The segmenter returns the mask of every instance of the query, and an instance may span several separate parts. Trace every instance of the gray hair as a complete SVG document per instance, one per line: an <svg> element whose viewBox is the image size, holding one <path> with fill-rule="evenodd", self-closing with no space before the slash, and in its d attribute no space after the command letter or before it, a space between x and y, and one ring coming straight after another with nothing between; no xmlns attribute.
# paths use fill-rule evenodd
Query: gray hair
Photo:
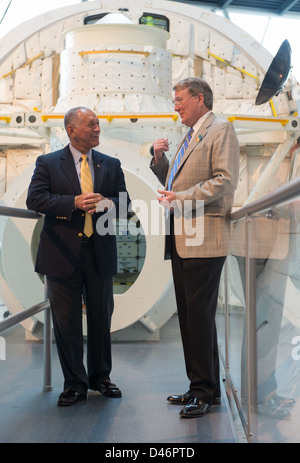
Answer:
<svg viewBox="0 0 300 463"><path fill-rule="evenodd" d="M201 93L203 94L205 106L211 111L213 107L213 92L211 88L207 82L201 78L197 77L190 77L185 79L184 79L177 83L173 88L174 91L178 91L187 88L189 92L193 97Z"/></svg>
<svg viewBox="0 0 300 463"><path fill-rule="evenodd" d="M75 107L69 110L68 110L64 117L64 126L66 130L67 128L67 126L72 124L73 120L79 117L79 111L93 111L86 107Z"/></svg>

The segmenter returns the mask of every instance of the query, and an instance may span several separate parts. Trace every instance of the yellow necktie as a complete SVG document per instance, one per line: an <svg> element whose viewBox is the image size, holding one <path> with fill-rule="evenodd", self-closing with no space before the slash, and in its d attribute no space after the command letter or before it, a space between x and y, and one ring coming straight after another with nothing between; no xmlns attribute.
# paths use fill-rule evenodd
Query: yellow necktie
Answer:
<svg viewBox="0 0 300 463"><path fill-rule="evenodd" d="M93 191L93 184L91 172L87 159L87 155L83 153L82 157L81 168L81 187L82 193L94 192ZM84 233L87 237L90 237L93 233L92 215L87 212L85 212L85 216Z"/></svg>

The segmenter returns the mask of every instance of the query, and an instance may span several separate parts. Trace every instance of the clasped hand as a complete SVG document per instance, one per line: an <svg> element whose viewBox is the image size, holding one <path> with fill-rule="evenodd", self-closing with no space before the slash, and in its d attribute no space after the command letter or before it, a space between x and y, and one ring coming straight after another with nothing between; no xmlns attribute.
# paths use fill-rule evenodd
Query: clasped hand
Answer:
<svg viewBox="0 0 300 463"><path fill-rule="evenodd" d="M81 209L88 212L92 214L97 211L96 210L97 206L100 201L109 201L109 200L98 193L82 193L82 194L76 197L76 204L77 208Z"/></svg>

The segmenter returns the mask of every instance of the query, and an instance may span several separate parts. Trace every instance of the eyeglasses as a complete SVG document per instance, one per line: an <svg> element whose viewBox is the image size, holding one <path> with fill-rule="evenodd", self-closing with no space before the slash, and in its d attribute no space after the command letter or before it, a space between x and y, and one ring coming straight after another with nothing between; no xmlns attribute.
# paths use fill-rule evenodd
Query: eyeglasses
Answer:
<svg viewBox="0 0 300 463"><path fill-rule="evenodd" d="M185 102L192 98L194 98L199 95L193 95L184 99L182 99L178 98L173 101L174 106L182 107Z"/></svg>

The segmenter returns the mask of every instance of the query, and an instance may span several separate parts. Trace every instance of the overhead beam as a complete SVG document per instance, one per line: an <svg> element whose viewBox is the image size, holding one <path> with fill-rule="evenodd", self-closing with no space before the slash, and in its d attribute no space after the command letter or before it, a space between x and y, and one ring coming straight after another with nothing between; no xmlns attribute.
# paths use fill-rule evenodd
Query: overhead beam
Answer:
<svg viewBox="0 0 300 463"><path fill-rule="evenodd" d="M286 0L283 4L278 10L278 14L282 15L286 13L291 10L291 9L294 5L298 3L299 0Z"/></svg>
<svg viewBox="0 0 300 463"><path fill-rule="evenodd" d="M220 8L226 8L231 4L233 0L220 0Z"/></svg>
<svg viewBox="0 0 300 463"><path fill-rule="evenodd" d="M204 1L198 0L173 0L180 3L187 3L201 6L202 5L206 5L214 10L215 8L222 9L226 14L226 9L230 10L234 8L239 9L247 9L248 11L255 12L259 13L264 12L268 14L275 15L283 16L287 13L291 12L294 6L300 3L300 0L283 0L280 7L275 6L271 7L265 2L261 2L261 7L256 6L252 6L251 0L247 2L237 2L240 4L237 6L234 0L208 0ZM300 14L299 11L293 11L297 18L298 18Z"/></svg>

